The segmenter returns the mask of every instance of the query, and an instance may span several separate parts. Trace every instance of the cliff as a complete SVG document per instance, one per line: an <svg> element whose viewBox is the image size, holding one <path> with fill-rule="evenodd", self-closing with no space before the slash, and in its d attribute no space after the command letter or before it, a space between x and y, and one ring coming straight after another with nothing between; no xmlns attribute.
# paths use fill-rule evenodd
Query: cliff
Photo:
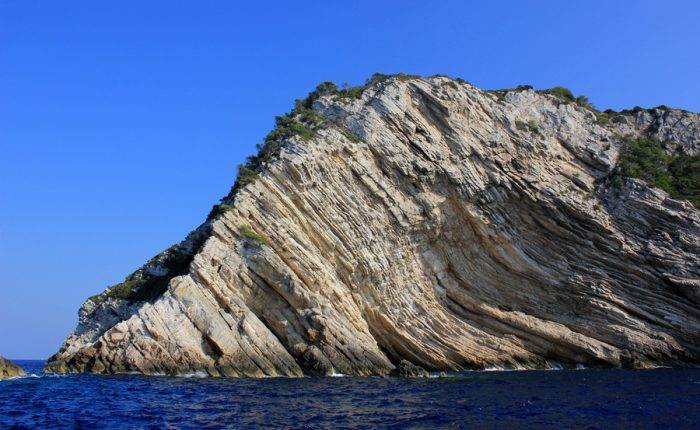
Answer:
<svg viewBox="0 0 700 430"><path fill-rule="evenodd" d="M0 356L0 379L12 378L13 377L24 376L25 374L24 370L20 367L16 365L12 362Z"/></svg>
<svg viewBox="0 0 700 430"><path fill-rule="evenodd" d="M682 366L700 363L700 210L626 174L638 164L617 165L633 148L656 143L656 157L696 156L700 148L700 115L666 108L599 113L584 100L557 91L511 90L485 92L463 81L441 77L376 76L366 86L341 91L325 83L285 117L278 117L276 130L267 137L259 155L249 159L231 193L186 240L152 259L123 283L87 300L80 310L80 324L49 363L48 371L109 373L137 371L149 374L205 373L210 375L248 376L346 373L360 375L387 374L403 361L434 371L479 368L543 368L562 365L643 367L658 365Z"/></svg>

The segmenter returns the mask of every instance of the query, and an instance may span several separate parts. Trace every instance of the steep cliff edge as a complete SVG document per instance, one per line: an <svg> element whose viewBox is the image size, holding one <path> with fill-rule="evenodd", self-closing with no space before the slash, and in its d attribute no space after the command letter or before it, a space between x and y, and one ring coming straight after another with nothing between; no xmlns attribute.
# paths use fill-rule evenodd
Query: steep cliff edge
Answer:
<svg viewBox="0 0 700 430"><path fill-rule="evenodd" d="M363 375L388 373L403 360L433 370L493 367L610 366L690 365L700 363L700 210L636 179L613 177L622 146L632 137L654 137L665 143L665 150L697 154L700 147L700 116L672 109L631 111L602 118L586 107L528 89L488 93L461 81L442 77L420 78L400 76L378 79L360 89L320 91L298 105L294 115L278 118L278 130L269 137L265 152L250 161L258 173L244 169L235 189L184 242L154 258L122 284L88 300L80 310L80 324L47 366L48 371L105 373L139 371L147 374L204 372L211 375L247 376L349 373Z"/></svg>

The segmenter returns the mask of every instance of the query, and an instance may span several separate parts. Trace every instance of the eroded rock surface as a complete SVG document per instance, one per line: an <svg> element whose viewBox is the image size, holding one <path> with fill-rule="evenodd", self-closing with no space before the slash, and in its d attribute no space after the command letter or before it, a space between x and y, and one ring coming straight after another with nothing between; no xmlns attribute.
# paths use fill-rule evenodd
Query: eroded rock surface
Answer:
<svg viewBox="0 0 700 430"><path fill-rule="evenodd" d="M0 356L0 379L12 378L13 377L24 376L25 374L24 370L9 360L8 360Z"/></svg>
<svg viewBox="0 0 700 430"><path fill-rule="evenodd" d="M146 302L105 298L83 304L79 326L53 358L47 370L104 373L138 371L149 374L205 372L211 375L248 376L346 373L360 375L387 374L403 360L433 371L483 367L540 368L558 365L617 366L692 365L700 361L700 211L638 180L625 180L622 186L608 187L605 180L619 156L621 134L653 135L697 153L699 115L678 111L632 113L600 126L591 111L530 90L507 93L504 101L466 83L435 77L420 79L389 79L366 89L359 99L324 96L313 102L313 109L328 121L312 140L286 139L281 152L254 181L241 189L222 213L199 228L207 234L184 273L170 278L166 292Z"/></svg>

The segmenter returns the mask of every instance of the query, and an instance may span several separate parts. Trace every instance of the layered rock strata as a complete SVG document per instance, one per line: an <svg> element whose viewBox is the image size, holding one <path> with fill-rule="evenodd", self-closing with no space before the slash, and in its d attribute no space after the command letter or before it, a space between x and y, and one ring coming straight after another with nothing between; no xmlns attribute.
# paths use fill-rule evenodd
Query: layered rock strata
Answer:
<svg viewBox="0 0 700 430"><path fill-rule="evenodd" d="M260 174L226 201L225 209L196 230L197 246L181 245L188 264L180 271L169 271L158 257L142 268L166 279L160 295L136 301L110 297L109 291L82 305L79 325L47 367L49 371L111 373L138 371L148 374L205 372L210 375L243 376L326 374L385 375L403 361L434 371L476 368L545 368L555 366L682 366L700 363L700 212L687 202L673 200L664 192L630 178L615 186L606 181L619 156L623 136L654 136L696 154L700 144L700 119L697 114L674 110L632 112L600 125L592 111L531 90L507 92L503 98L447 77L411 79L390 78L366 88L358 98L325 95L314 100L311 108L325 120L310 140L290 136Z"/></svg>

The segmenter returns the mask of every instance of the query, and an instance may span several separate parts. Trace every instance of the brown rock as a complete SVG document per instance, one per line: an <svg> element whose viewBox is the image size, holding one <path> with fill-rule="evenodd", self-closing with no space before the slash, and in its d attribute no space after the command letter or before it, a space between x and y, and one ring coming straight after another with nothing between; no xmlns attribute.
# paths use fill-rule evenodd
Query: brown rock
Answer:
<svg viewBox="0 0 700 430"><path fill-rule="evenodd" d="M25 374L23 369L12 362L0 356L0 379L12 378L13 377L24 376Z"/></svg>

